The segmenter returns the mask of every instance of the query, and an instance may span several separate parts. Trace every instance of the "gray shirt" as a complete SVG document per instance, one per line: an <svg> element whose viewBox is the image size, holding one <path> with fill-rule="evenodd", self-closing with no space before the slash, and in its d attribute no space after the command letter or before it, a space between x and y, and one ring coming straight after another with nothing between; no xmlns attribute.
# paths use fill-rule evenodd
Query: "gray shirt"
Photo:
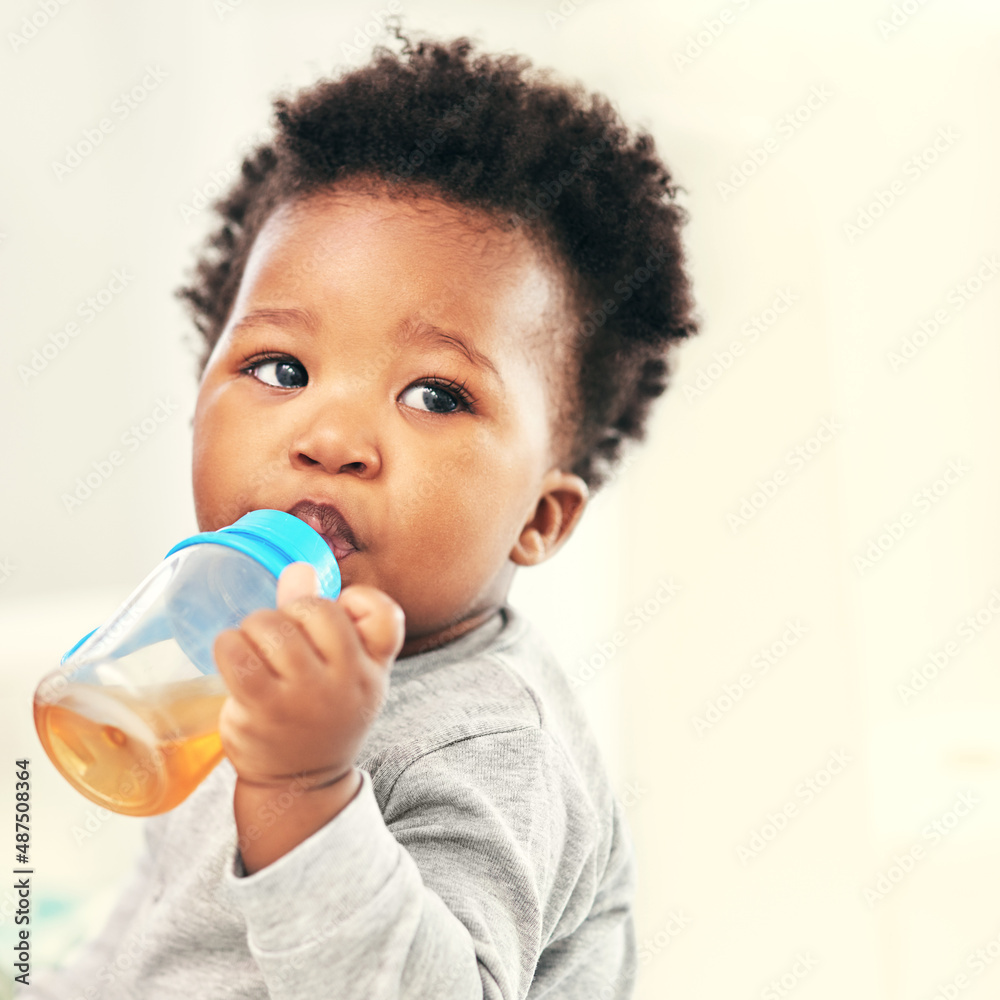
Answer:
<svg viewBox="0 0 1000 1000"><path fill-rule="evenodd" d="M621 805L612 793L597 745L569 683L540 634L508 604L486 622L445 646L399 660L392 667L387 698L357 759L363 782L357 797L325 826L270 865L248 876L240 859L232 803L236 772L225 759L180 807L145 822L145 847L132 880L103 930L72 968L36 979L16 996L25 1000L228 998L379 1000L383 998L620 1000L632 995L637 962L632 910L635 860Z"/></svg>

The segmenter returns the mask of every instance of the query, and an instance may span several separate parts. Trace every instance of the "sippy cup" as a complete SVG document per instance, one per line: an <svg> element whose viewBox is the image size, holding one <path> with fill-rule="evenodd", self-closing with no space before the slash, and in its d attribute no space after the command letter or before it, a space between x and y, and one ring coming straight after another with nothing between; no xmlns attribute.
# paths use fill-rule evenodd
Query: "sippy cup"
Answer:
<svg viewBox="0 0 1000 1000"><path fill-rule="evenodd" d="M277 577L290 562L305 561L316 567L321 596L335 600L340 592L340 572L332 551L321 535L301 519L277 509L252 510L228 527L191 536L178 543L104 624L79 640L61 659L61 666L44 677L34 695L34 721L43 748L62 775L92 802L126 815L147 816L164 812L181 803L221 760L223 754L217 718L228 692L211 656L214 640L221 631L235 627L253 610L276 607Z"/></svg>

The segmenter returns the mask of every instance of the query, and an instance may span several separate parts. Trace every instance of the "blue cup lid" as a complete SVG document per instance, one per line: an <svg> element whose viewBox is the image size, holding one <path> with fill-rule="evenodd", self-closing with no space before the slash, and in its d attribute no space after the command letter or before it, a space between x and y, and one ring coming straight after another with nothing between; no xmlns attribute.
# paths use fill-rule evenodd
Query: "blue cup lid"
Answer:
<svg viewBox="0 0 1000 1000"><path fill-rule="evenodd" d="M185 547L202 543L221 544L245 553L258 561L276 577L292 562L305 561L313 565L317 572L321 596L335 600L341 591L341 576L334 554L322 536L303 520L283 511L271 509L259 509L246 514L231 525L214 531L195 534L174 545L164 558Z"/></svg>

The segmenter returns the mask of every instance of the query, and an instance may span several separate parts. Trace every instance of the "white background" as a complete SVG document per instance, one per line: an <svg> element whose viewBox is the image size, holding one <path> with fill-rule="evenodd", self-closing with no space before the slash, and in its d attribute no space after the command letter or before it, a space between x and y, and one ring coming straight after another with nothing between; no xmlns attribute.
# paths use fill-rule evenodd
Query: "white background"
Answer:
<svg viewBox="0 0 1000 1000"><path fill-rule="evenodd" d="M1000 938L1000 685L990 591L998 586L998 279L985 260L1000 259L997 104L1000 87L1000 5L960 0L565 2L546 1L469 4L432 0L403 4L404 25L443 38L468 33L488 51L515 51L611 97L628 122L651 131L692 213L686 237L703 332L679 353L675 384L657 406L648 439L554 562L519 575L510 599L543 629L572 675L590 663L581 691L628 812L639 858L638 931L642 952L638 997L933 998L950 982L964 999L997 995L1000 961L977 972L968 957ZM30 723L31 690L67 647L107 615L177 540L196 530L190 488L190 421L196 392L193 332L172 292L184 279L210 218L181 212L268 122L271 98L367 58L345 54L375 4L247 0L228 9L207 0L157 4L72 0L24 45L10 41L40 4L16 1L0 14L0 91L4 107L0 239L4 357L0 364L0 646L0 770L27 754L34 768L36 968L66 957L105 917L136 854L141 820L99 817L48 766ZM161 399L178 407L82 506L68 512L62 499ZM167 75L71 174L57 179L52 165L155 66ZM120 268L135 276L126 289L33 379L17 373ZM751 666L755 654L781 639L791 622L803 634L765 674ZM754 341L743 332L784 289L795 302ZM953 652L919 692L900 693L912 673L951 641ZM10 923L1 889L3 969L10 971ZM981 269L991 278L967 296L955 291ZM679 588L670 602L656 603L662 580ZM628 641L602 662L614 632ZM919 331L942 308L936 336ZM628 616L650 600L646 625ZM905 875L893 859L919 856ZM767 824L787 807L783 830Z"/></svg>

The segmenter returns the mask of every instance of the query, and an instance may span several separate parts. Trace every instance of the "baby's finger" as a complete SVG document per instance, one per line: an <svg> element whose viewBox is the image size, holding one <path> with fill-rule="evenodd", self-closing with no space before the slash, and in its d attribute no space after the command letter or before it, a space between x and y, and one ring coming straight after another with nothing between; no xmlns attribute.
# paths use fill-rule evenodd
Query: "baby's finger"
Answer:
<svg viewBox="0 0 1000 1000"><path fill-rule="evenodd" d="M335 601L320 597L303 597L284 605L283 613L296 621L299 627L317 652L322 670L323 664L336 665L357 660L365 651L351 618L339 600Z"/></svg>
<svg viewBox="0 0 1000 1000"><path fill-rule="evenodd" d="M286 605L301 597L318 596L320 592L318 579L315 568L309 562L294 562L287 565L281 572L277 581L276 600L276 608L281 609Z"/></svg>
<svg viewBox="0 0 1000 1000"><path fill-rule="evenodd" d="M251 642L239 629L228 629L219 633L213 644L213 655L218 671L231 695L240 701L257 699L277 681L277 673L268 665Z"/></svg>
<svg viewBox="0 0 1000 1000"><path fill-rule="evenodd" d="M385 664L394 659L405 641L405 614L400 606L382 590L368 585L358 584L347 587L341 594L338 602L351 618L361 636L369 656L381 663Z"/></svg>
<svg viewBox="0 0 1000 1000"><path fill-rule="evenodd" d="M240 629L255 647L257 652L281 679L290 680L305 675L316 674L322 670L322 660L318 648L314 646L303 626L285 610L259 609L242 620Z"/></svg>

